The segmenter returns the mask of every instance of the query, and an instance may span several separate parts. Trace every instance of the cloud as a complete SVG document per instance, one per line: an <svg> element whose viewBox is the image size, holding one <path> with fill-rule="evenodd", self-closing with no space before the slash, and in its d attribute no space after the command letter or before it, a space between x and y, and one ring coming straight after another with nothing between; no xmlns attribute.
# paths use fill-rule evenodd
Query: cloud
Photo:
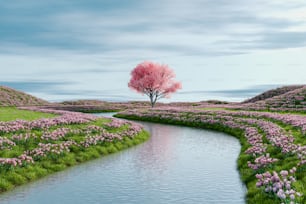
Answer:
<svg viewBox="0 0 306 204"><path fill-rule="evenodd" d="M148 52L148 56L187 56L196 55L205 57L228 55L238 55L248 53L260 49L280 49L288 47L298 47L305 46L302 33L294 32L289 33L290 29L298 29L306 25L305 15L306 4L301 1L283 2L258 0L254 1L249 0L221 1L198 0L184 1L179 0L137 1L120 1L120 5L113 2L93 0L87 3L77 0L71 3L49 1L39 2L32 0L24 4L20 3L16 4L8 2L1 5L0 10L2 17L1 23L2 31L0 43L4 41L8 44L10 43L59 50L65 50L77 52L102 53L106 55L128 53L144 53ZM300 38L293 43L290 37L296 37ZM12 12L7 12L8 8ZM28 15L29 11L33 15Z"/></svg>
<svg viewBox="0 0 306 204"><path fill-rule="evenodd" d="M122 0L104 1L98 0L50 1L29 0L25 2L11 0L0 3L0 65L2 80L11 81L57 81L65 83L52 86L47 84L41 86L50 88L38 90L39 85L32 85L33 90L54 94L68 94L75 95L79 94L96 95L89 90L102 91L109 88L125 90L130 70L143 60L150 60L168 64L175 69L177 76L183 79L183 83L187 90L194 91L198 86L207 89L239 88L238 83L242 86L253 84L305 81L305 74L293 74L302 72L306 62L301 53L305 52L306 42L306 20L305 16L306 4L303 0L282 1L276 0L221 0L217 1L207 0L158 0L154 1ZM221 78L217 82L214 78Z"/></svg>
<svg viewBox="0 0 306 204"><path fill-rule="evenodd" d="M272 49L276 49L283 48L287 49L290 48L305 47L306 45L306 33L304 32L276 32L272 33L266 33L261 40L254 41L252 46L245 46L248 47L257 48Z"/></svg>

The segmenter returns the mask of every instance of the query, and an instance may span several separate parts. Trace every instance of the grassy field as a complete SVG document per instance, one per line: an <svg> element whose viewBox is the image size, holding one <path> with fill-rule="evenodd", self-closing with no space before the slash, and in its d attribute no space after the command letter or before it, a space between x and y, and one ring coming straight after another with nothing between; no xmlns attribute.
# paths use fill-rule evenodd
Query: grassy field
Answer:
<svg viewBox="0 0 306 204"><path fill-rule="evenodd" d="M53 114L36 112L25 110L20 110L14 107L0 107L0 121L11 121L19 119L26 120L35 120L41 118L48 118L55 117L55 115Z"/></svg>
<svg viewBox="0 0 306 204"><path fill-rule="evenodd" d="M79 113L68 113L65 115L58 115L20 110L13 108L0 108L1 114L1 120L8 121L0 124L0 192L11 190L16 186L24 184L55 172L60 171L77 164L125 149L143 142L149 138L149 134L136 124L115 119L97 118L90 115ZM15 119L34 120L33 122L11 121ZM45 120L40 120L34 121L38 118L45 118Z"/></svg>

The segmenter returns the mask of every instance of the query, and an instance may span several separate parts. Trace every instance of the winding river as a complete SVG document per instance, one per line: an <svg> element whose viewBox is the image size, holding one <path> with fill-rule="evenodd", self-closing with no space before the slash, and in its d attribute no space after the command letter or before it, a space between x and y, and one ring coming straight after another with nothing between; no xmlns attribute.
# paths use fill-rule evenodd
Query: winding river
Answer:
<svg viewBox="0 0 306 204"><path fill-rule="evenodd" d="M7 204L89 204L93 203L118 204L168 204L173 203L178 204L182 203L195 204L199 203L234 204L244 203L245 188L240 179L236 166L236 162L240 149L239 141L235 138L222 133L192 128L158 124L144 122L140 122L151 134L151 138L146 142L135 147L73 167L26 185L17 188L12 191L0 195L0 204ZM99 115L112 116L109 113Z"/></svg>

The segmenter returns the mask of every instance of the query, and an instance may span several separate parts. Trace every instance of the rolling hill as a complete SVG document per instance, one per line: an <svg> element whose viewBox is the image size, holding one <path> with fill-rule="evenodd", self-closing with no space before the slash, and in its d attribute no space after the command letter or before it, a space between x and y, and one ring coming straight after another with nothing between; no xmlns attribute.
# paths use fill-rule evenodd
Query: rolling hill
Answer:
<svg viewBox="0 0 306 204"><path fill-rule="evenodd" d="M0 86L0 106L30 106L45 105L49 104L47 101L40 99L31 95L25 93L8 87L2 86Z"/></svg>
<svg viewBox="0 0 306 204"><path fill-rule="evenodd" d="M302 88L304 86L302 85L298 85L294 86L286 86L274 89L269 90L258 95L250 99L245 100L243 103L252 103L263 100L277 96L279 96L291 91Z"/></svg>
<svg viewBox="0 0 306 204"><path fill-rule="evenodd" d="M268 91L244 102L243 101L243 106L249 109L261 110L288 111L298 111L305 112L306 110L306 85L302 85L298 86L288 86L275 89Z"/></svg>

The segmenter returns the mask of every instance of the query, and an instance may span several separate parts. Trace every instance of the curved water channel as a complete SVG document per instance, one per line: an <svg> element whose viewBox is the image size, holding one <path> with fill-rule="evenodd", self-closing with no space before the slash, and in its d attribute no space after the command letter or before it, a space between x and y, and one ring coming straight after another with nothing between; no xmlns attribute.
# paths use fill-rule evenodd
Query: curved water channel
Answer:
<svg viewBox="0 0 306 204"><path fill-rule="evenodd" d="M151 138L146 142L135 147L76 166L26 185L17 188L12 191L0 195L0 204L58 204L62 203L69 204L111 203L116 204L166 204L173 203L177 204L184 203L214 203L218 204L222 203L235 204L244 203L245 188L240 180L236 165L236 160L240 150L240 145L237 139L222 133L192 128L158 124L144 122L140 122L151 134ZM110 112L99 115L111 116Z"/></svg>

